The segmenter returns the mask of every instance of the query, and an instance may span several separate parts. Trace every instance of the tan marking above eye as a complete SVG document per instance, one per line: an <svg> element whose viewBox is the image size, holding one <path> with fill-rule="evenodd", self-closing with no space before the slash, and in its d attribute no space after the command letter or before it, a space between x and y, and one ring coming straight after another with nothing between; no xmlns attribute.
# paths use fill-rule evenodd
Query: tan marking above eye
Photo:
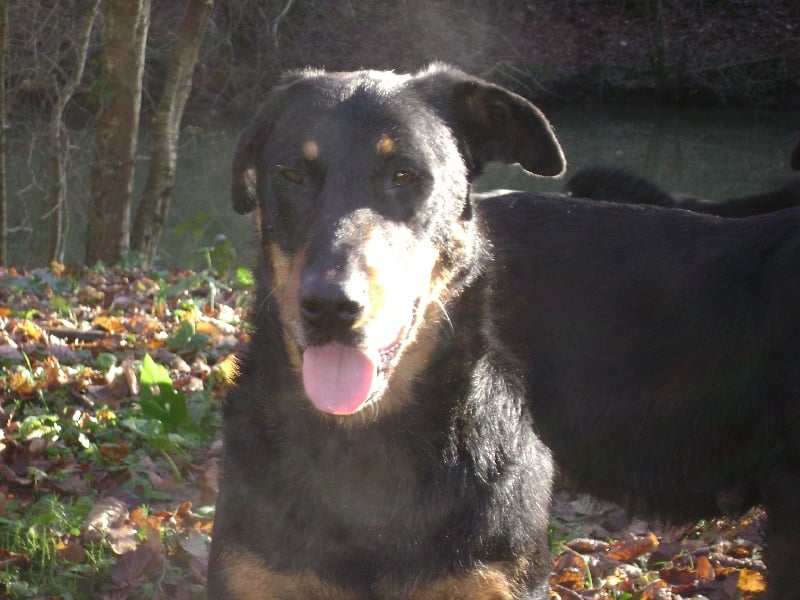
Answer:
<svg viewBox="0 0 800 600"><path fill-rule="evenodd" d="M309 161L313 161L318 159L320 154L320 150L317 142L313 140L309 140L304 143L302 149L302 153L304 158Z"/></svg>
<svg viewBox="0 0 800 600"><path fill-rule="evenodd" d="M380 138L377 143L376 148L378 155L385 158L390 156L394 153L396 146L396 141L387 134L383 134Z"/></svg>

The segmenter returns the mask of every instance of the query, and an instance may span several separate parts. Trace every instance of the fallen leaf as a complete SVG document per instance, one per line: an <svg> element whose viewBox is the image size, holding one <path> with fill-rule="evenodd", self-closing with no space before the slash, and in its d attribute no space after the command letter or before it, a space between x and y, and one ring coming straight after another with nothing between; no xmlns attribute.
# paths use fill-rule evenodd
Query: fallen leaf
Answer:
<svg viewBox="0 0 800 600"><path fill-rule="evenodd" d="M92 322L93 325L101 328L112 333L126 333L126 328L122 322L118 317L107 315L99 315Z"/></svg>
<svg viewBox="0 0 800 600"><path fill-rule="evenodd" d="M128 509L124 502L114 497L106 497L99 500L90 510L85 520L83 527L83 534L91 541L99 541L104 533L124 521L128 516Z"/></svg>
<svg viewBox="0 0 800 600"><path fill-rule="evenodd" d="M759 593L764 593L767 589L767 582L761 573L744 568L740 570L737 585L737 587L741 592L754 594Z"/></svg>
<svg viewBox="0 0 800 600"><path fill-rule="evenodd" d="M628 539L615 541L611 546L606 554L606 557L623 562L627 562L647 553L652 552L658 545L658 539L653 533L649 533L643 536L634 536Z"/></svg>
<svg viewBox="0 0 800 600"><path fill-rule="evenodd" d="M715 579L715 570L706 556L700 555L696 561L695 572L700 579L704 579L710 581Z"/></svg>
<svg viewBox="0 0 800 600"><path fill-rule="evenodd" d="M589 538L577 538L566 543L565 545L576 552L584 554L609 550L610 545L607 543L602 541Z"/></svg>

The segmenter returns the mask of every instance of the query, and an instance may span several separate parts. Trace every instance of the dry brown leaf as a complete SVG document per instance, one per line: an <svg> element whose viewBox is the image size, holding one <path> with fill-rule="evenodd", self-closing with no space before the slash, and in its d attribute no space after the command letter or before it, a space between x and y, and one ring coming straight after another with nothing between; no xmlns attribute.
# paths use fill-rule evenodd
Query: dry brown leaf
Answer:
<svg viewBox="0 0 800 600"><path fill-rule="evenodd" d="M103 329L112 333L126 333L126 328L120 318L108 315L99 315L92 321L92 325Z"/></svg>
<svg viewBox="0 0 800 600"><path fill-rule="evenodd" d="M29 559L28 555L11 552L0 548L0 570L6 570L15 566L27 567L29 563Z"/></svg>
<svg viewBox="0 0 800 600"><path fill-rule="evenodd" d="M697 573L694 569L686 567L665 567L659 571L659 576L665 581L671 585L675 586L680 585L690 585L695 583L698 579Z"/></svg>
<svg viewBox="0 0 800 600"><path fill-rule="evenodd" d="M643 536L635 536L629 539L615 541L609 549L606 555L609 558L623 562L628 562L642 555L653 551L658 545L658 539L653 533L649 533Z"/></svg>
<svg viewBox="0 0 800 600"><path fill-rule="evenodd" d="M123 522L128 516L128 509L124 502L114 497L106 497L100 499L90 510L84 523L83 530L84 536L93 541L99 541L105 532Z"/></svg>
<svg viewBox="0 0 800 600"><path fill-rule="evenodd" d="M715 579L715 570L706 556L700 555L696 560L695 572L700 579L711 581Z"/></svg>
<svg viewBox="0 0 800 600"><path fill-rule="evenodd" d="M579 569L585 572L586 568L586 563L580 555L574 552L564 552L555 559L554 564L554 571L560 571L570 567Z"/></svg>
<svg viewBox="0 0 800 600"><path fill-rule="evenodd" d="M61 556L65 561L75 564L82 563L86 558L86 554L82 545L76 540L71 540L65 544L62 543L58 549Z"/></svg>
<svg viewBox="0 0 800 600"><path fill-rule="evenodd" d="M582 554L605 551L609 549L610 545L607 543L602 541L589 538L577 538L564 544L570 549Z"/></svg>
<svg viewBox="0 0 800 600"><path fill-rule="evenodd" d="M15 334L23 337L26 341L31 340L37 342L44 342L47 338L47 334L38 324L28 319L24 319L19 321L15 330Z"/></svg>
<svg viewBox="0 0 800 600"><path fill-rule="evenodd" d="M559 585L570 590L581 590L585 589L585 570L581 570L574 567L567 567L552 575L550 581L553 584Z"/></svg>
<svg viewBox="0 0 800 600"><path fill-rule="evenodd" d="M665 581L659 580L647 585L642 592L640 596L640 600L668 600L674 597L673 596Z"/></svg>
<svg viewBox="0 0 800 600"><path fill-rule="evenodd" d="M29 396L40 390L40 385L28 377L20 373L15 373L11 376L10 383L10 387L13 392L22 396Z"/></svg>

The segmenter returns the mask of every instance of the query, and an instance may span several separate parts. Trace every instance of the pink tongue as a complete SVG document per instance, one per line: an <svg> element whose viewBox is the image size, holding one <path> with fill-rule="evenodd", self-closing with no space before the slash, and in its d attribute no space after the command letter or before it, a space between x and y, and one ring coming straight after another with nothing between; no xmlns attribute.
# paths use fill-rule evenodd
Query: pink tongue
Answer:
<svg viewBox="0 0 800 600"><path fill-rule="evenodd" d="M320 410L331 414L346 415L354 413L367 401L377 369L375 362L360 349L344 346L338 343L331 343L326 345L310 347L304 351L302 371L304 388L315 407Z"/></svg>

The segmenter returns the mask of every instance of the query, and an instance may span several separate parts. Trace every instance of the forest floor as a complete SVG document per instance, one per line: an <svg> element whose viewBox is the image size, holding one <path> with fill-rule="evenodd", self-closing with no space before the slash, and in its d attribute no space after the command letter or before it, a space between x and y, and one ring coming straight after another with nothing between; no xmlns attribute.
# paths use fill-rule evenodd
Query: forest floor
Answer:
<svg viewBox="0 0 800 600"><path fill-rule="evenodd" d="M248 271L239 269L222 278L209 271L141 271L135 268L73 268L54 265L44 270L0 270L0 598L100 599L151 598L179 600L203 597L214 504L220 467L220 404L235 367L234 353L247 343L248 327L244 321L253 285ZM757 507L738 520L723 518L675 527L628 518L615 507L560 491L556 494L551 531L553 557L552 598L570 599L756 598L765 591L765 575L760 538L766 515Z"/></svg>

